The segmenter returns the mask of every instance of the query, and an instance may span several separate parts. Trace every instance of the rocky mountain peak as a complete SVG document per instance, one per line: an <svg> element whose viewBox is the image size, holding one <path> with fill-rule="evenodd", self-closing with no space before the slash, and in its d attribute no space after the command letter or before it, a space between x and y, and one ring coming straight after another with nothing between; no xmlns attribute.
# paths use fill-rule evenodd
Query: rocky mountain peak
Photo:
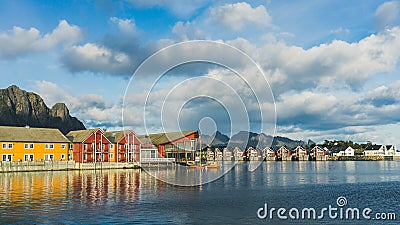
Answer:
<svg viewBox="0 0 400 225"><path fill-rule="evenodd" d="M69 116L69 110L65 104L63 103L57 103L51 108L50 113L50 115L54 117L59 117L63 120Z"/></svg>
<svg viewBox="0 0 400 225"><path fill-rule="evenodd" d="M0 89L0 125L7 126L23 126L53 128L57 128L64 133L66 133L72 130L76 130L85 129L84 124L77 119L69 115L69 111L67 107L64 103L57 103L50 110L46 105L42 98L35 93L22 90L17 85L12 85L5 89Z"/></svg>

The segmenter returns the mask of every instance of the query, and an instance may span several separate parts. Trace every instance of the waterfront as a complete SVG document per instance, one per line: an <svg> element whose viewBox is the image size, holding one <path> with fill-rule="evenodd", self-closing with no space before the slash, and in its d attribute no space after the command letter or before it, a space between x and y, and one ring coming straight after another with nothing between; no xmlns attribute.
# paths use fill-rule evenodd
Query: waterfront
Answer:
<svg viewBox="0 0 400 225"><path fill-rule="evenodd" d="M377 161L373 162L353 161L328 161L324 162L265 162L253 172L248 171L249 163L240 163L225 175L213 182L195 187L183 187L167 184L154 178L144 171L138 169L90 171L64 171L17 173L8 173L0 174L0 224L102 224L106 223L139 224L214 224L218 223L233 224L293 224L365 224L369 222L376 224L398 224L399 217L396 221L334 220L327 218L320 220L280 220L275 217L272 221L267 219L261 221L257 216L257 210L266 203L271 207L299 208L310 207L321 208L336 204L337 197L343 196L347 199L349 207L370 208L375 212L394 212L400 217L399 205L400 161ZM172 171L192 173L194 168L182 168ZM174 176L172 172L166 173L164 168L159 171L164 176ZM209 173L217 173L211 169Z"/></svg>

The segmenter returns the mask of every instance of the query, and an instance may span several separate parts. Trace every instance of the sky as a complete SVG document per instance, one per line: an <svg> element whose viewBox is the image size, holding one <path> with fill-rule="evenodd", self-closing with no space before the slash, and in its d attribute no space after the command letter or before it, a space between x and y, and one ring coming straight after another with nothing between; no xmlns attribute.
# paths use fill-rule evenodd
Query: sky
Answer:
<svg viewBox="0 0 400 225"><path fill-rule="evenodd" d="M359 1L317 0L275 1L271 0L239 1L206 1L152 0L46 1L0 0L0 89L14 84L25 90L40 94L49 108L58 102L66 103L72 115L80 119L87 128L100 127L115 130L130 127L138 133L199 129L205 134L218 130L230 136L240 130L247 130L318 142L335 139L400 145L400 1Z"/></svg>

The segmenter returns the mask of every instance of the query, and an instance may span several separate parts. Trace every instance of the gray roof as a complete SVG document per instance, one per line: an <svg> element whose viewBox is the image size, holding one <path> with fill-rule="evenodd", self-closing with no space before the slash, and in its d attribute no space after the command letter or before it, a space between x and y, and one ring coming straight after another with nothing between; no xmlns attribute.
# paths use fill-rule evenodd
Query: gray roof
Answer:
<svg viewBox="0 0 400 225"><path fill-rule="evenodd" d="M329 151L333 153L339 153L340 151L344 151L349 147L347 146L335 146L333 147L329 150Z"/></svg>
<svg viewBox="0 0 400 225"><path fill-rule="evenodd" d="M69 143L70 141L62 134L60 130L52 128L38 128L22 127L0 126L0 141L5 142L27 142L50 143Z"/></svg>
<svg viewBox="0 0 400 225"><path fill-rule="evenodd" d="M370 145L372 146L368 146L364 149L367 150L378 150L383 146L381 145Z"/></svg>
<svg viewBox="0 0 400 225"><path fill-rule="evenodd" d="M137 136L140 141L144 144L151 144L158 145L168 143L185 137L191 134L199 132L196 130L191 130L189 131L176 132L164 133L155 134L143 135Z"/></svg>

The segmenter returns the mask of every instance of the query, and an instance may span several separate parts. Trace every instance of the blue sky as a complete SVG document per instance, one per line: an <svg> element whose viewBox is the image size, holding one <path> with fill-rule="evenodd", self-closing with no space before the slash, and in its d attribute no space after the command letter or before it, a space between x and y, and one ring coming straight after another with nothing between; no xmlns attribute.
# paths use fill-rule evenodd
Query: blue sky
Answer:
<svg viewBox="0 0 400 225"><path fill-rule="evenodd" d="M49 107L58 102L65 102L73 115L82 120L87 127L106 127L110 129L120 129L124 125L134 128L138 133L163 131L160 122L179 121L179 129L198 129L199 120L208 116L215 125L207 125L229 134L237 129L249 127L253 131L258 132L262 123L272 133L273 112L271 102L256 102L234 73L225 67L203 63L186 64L172 69L157 82L145 110L146 87L155 82L154 74L140 77L129 82L133 73L146 58L167 46L185 41L198 40L218 41L237 48L250 56L262 70L270 85L275 100L276 112L276 134L304 140L311 139L318 142L328 139L339 139L390 144L400 144L400 81L399 70L400 48L400 1L338 1L334 0L312 1L180 1L176 0L76 1L10 1L0 0L0 88L15 84L26 90L39 93ZM241 106L234 96L242 100L250 120L249 124L229 120L228 116L238 116L222 106ZM270 88L257 80L251 80L256 85L249 90L262 91ZM209 55L231 60L235 58L216 50ZM131 95L124 107L124 120L121 114L126 87ZM168 57L182 57L189 52L173 52ZM188 93L194 96L213 96L214 100L206 97L199 97L190 101ZM246 71L249 65L238 65L239 71ZM159 114L164 103L168 111ZM215 81L223 81L224 85L215 85ZM232 129L232 123L239 124L238 128ZM234 95L225 92L234 90Z"/></svg>

